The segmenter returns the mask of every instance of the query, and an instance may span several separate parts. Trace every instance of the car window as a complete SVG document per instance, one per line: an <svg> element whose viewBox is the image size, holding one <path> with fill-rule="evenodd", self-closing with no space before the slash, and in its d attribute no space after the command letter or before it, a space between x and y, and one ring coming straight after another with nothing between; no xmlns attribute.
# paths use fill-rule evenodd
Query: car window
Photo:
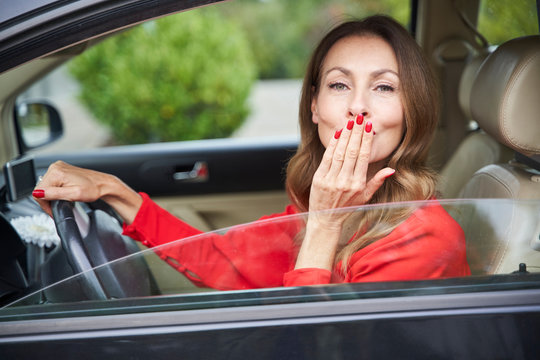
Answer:
<svg viewBox="0 0 540 360"><path fill-rule="evenodd" d="M352 0L320 1L300 0L292 2L285 0L262 1L256 0L238 0L186 12L141 25L110 37L50 74L20 95L17 101L25 108L28 103L47 101L53 104L59 111L64 123L64 136L58 141L38 149L37 153L67 151L116 145L231 137L287 136L298 137L297 112L304 68L314 45L325 32L338 22L351 17L362 17L377 13L389 14L408 27L410 20L410 2L393 0L366 3ZM35 125L23 125L23 138L31 144L41 139Z"/></svg>
<svg viewBox="0 0 540 360"><path fill-rule="evenodd" d="M383 210L398 211L406 215L407 220L391 230L381 241L399 233L397 238L410 237L407 242L393 241L381 246L376 242L362 249L364 258L351 265L363 268L363 274L352 283L344 281L343 274L334 271L331 282L306 287L297 285L285 287L280 285L284 273L291 271L294 260L294 249L289 249L302 237L306 214L282 216L189 237L141 251L63 280L39 290L11 304L0 312L20 315L40 304L55 305L69 303L85 304L90 299L91 308L99 312L117 306L120 298L143 299L148 306L168 306L170 298L175 303L190 309L247 305L261 305L276 302L293 302L325 301L374 297L400 297L422 294L491 291L499 286L521 288L527 285L528 276L540 272L540 201L520 201L500 199L434 201L388 204L342 209L338 211L350 213L350 219L366 218ZM470 269L470 275L457 276L442 269L457 260L461 249L452 242L461 236L459 231L442 241L430 237L429 232L416 232L433 219L426 214L443 209L452 216L445 221L456 221L464 232L467 264ZM389 272L378 281L372 275L379 270L368 269L375 261L374 253L380 252L385 260L376 265L383 268L404 262L403 248L411 245L415 249L411 256L424 256L424 264L406 276L407 271ZM132 303L122 303L123 311L141 311ZM430 228L433 233L447 228L447 223L442 222ZM58 306L44 307L35 314L50 311L58 312ZM357 229L349 228L344 238L354 237ZM211 246L217 253L205 253ZM376 226L386 226L380 220Z"/></svg>
<svg viewBox="0 0 540 360"><path fill-rule="evenodd" d="M538 18L536 6L537 2L533 0L522 0L518 1L510 0L482 0L480 6L480 10L478 18L478 30L487 40L490 45L498 45L513 38L529 35L539 34L539 29Z"/></svg>

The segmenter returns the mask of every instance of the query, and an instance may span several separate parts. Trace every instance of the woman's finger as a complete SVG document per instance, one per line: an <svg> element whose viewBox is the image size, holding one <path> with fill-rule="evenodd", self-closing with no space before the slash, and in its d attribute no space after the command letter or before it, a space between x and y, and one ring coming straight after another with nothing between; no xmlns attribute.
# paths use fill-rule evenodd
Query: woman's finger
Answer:
<svg viewBox="0 0 540 360"><path fill-rule="evenodd" d="M43 195L40 199L46 201L55 200L78 201L87 202L96 201L93 198L88 196L83 192L79 186L68 186L56 187L52 186L50 187L42 187Z"/></svg>
<svg viewBox="0 0 540 360"><path fill-rule="evenodd" d="M366 178L368 169L371 152L373 138L372 123L367 121L364 126L362 130L362 139L359 150L359 153L357 157L355 166L354 171L354 178L359 177Z"/></svg>
<svg viewBox="0 0 540 360"><path fill-rule="evenodd" d="M329 171L329 175L337 177L341 171L345 161L347 148L351 134L354 124L354 120L349 120L339 135L339 139L337 139L337 143L334 150L332 158L332 163Z"/></svg>
<svg viewBox="0 0 540 360"><path fill-rule="evenodd" d="M363 114L358 114L355 120L350 128L351 134L347 146L345 150L345 158L341 169L340 176L352 176L355 168L360 151L360 147L362 142L363 130Z"/></svg>
<svg viewBox="0 0 540 360"><path fill-rule="evenodd" d="M365 194L370 197L365 201L369 201L375 192L382 186L385 181L395 173L395 170L389 167L386 167L376 173L370 180L367 184Z"/></svg>
<svg viewBox="0 0 540 360"><path fill-rule="evenodd" d="M324 174L328 173L332 165L332 161L334 154L335 149L341 135L343 129L337 130L330 140L321 160L321 162L317 170L317 172Z"/></svg>

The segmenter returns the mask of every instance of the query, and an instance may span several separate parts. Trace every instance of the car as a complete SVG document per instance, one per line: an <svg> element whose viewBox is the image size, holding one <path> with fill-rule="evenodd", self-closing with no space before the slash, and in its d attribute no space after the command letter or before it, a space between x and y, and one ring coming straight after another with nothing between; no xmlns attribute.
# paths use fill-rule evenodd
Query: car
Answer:
<svg viewBox="0 0 540 360"><path fill-rule="evenodd" d="M273 6L279 1L263 1L226 2L206 0L149 2L140 0L59 2L50 0L6 1L0 6L0 159L3 164L0 227L0 354L2 358L58 357L103 358L259 358L263 359L350 358L497 358L530 359L538 356L540 345L535 336L540 330L540 208L538 128L535 121L540 67L540 38L534 2L505 2L515 18L534 22L532 34L504 32L505 40L492 47L475 25L479 16L495 16L498 4L489 1L415 0L408 2L388 2L391 6L374 10L382 12L402 6L403 18L430 60L440 81L443 106L437 137L431 151L431 164L441 175L439 200L373 205L341 209L354 217L389 208L410 212L418 208L442 205L465 231L471 276L424 280L374 282L233 290L197 286L175 268L182 266L163 255L185 244L202 242L216 236L228 236L262 226L285 228L304 223L305 213L253 223L261 215L280 212L288 204L282 170L299 145L294 126L289 134L261 137L234 137L121 145L102 141L100 148L84 148L100 130L97 124L86 125L77 122L83 115L30 94L47 74L63 75L54 71L102 42L126 34L126 29L139 25L151 32L154 19L182 12L188 14L203 6L224 8L224 13L241 13L242 8ZM59 160L116 175L133 188L147 193L165 208L206 233L150 249L122 235L121 219L104 203L53 203L54 224L29 194L51 163ZM71 148L54 147L72 136L78 136ZM515 126L498 125L499 111ZM346 1L336 1L330 10L345 8ZM357 0L359 6L372 4L367 1ZM504 26L494 21L496 30Z"/></svg>

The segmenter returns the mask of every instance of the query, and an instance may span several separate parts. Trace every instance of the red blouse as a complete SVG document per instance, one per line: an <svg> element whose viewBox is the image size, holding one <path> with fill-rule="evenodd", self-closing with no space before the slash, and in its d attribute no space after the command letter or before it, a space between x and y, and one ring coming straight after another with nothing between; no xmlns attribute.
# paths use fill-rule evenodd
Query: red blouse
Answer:
<svg viewBox="0 0 540 360"><path fill-rule="evenodd" d="M264 217L253 223L234 227L222 235L215 233L204 233L190 226L160 207L142 192L143 203L132 224L124 226L124 234L150 247L170 244L156 249L159 256L197 285L224 290L353 282L416 280L471 275L466 259L464 234L461 228L437 202L432 202L414 211L411 216L388 235L365 247L351 256L345 278L327 270L316 268L294 269L298 248L294 238L304 225L300 218L286 217L297 213L291 204L283 213ZM339 262L336 267L342 267Z"/></svg>

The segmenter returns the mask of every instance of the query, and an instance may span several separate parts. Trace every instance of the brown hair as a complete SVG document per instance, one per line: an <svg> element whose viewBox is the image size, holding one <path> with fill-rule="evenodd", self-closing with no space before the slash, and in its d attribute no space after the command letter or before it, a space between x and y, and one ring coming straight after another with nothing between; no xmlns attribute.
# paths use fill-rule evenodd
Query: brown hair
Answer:
<svg viewBox="0 0 540 360"><path fill-rule="evenodd" d="M286 189L293 204L302 212L309 210L309 196L313 176L319 165L325 149L319 138L317 127L312 121L311 102L319 91L322 67L326 56L333 45L343 38L354 36L373 36L381 38L392 47L397 60L401 91L401 99L404 110L405 129L401 142L387 160L387 166L397 170L373 196L369 203L378 203L429 199L435 195L435 174L425 166L429 148L438 121L438 89L429 66L416 42L401 25L389 17L378 15L359 21L349 21L337 26L323 38L313 53L304 78L299 113L301 140L298 151L289 162L287 169ZM361 248L386 235L409 215L411 211L399 212L389 209L381 209L376 212L370 211L355 228L362 229L357 238L342 249L336 257L336 261L343 260L343 273L350 256Z"/></svg>

